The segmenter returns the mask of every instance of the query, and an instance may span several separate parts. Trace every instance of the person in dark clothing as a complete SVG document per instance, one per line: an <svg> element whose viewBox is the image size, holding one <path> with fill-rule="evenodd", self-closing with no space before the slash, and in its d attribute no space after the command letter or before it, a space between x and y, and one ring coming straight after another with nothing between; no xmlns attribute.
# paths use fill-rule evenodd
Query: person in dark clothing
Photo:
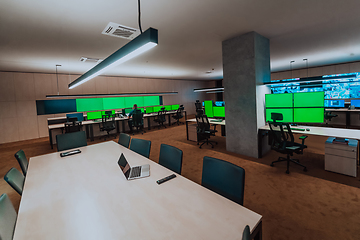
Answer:
<svg viewBox="0 0 360 240"><path fill-rule="evenodd" d="M133 105L133 109L129 114L128 116L129 120L128 118L128 123L130 130L131 134L133 131L133 123L132 116L134 112L135 112L137 108L137 104L135 104Z"/></svg>

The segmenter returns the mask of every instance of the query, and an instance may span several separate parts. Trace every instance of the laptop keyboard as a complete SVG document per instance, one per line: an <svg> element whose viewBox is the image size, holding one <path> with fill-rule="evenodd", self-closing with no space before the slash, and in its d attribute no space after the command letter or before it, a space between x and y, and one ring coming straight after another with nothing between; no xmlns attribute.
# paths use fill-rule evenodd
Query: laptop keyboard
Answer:
<svg viewBox="0 0 360 240"><path fill-rule="evenodd" d="M141 173L141 166L136 166L138 167L133 167L131 171L130 178L139 177L140 177Z"/></svg>

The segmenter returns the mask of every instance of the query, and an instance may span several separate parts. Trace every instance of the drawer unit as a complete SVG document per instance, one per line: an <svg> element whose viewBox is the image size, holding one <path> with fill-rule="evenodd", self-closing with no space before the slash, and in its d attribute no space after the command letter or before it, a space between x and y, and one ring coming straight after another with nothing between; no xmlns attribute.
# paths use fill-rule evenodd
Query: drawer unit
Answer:
<svg viewBox="0 0 360 240"><path fill-rule="evenodd" d="M188 127L188 136L190 141L194 141L197 142L197 124L189 124Z"/></svg>
<svg viewBox="0 0 360 240"><path fill-rule="evenodd" d="M358 153L358 141L353 139L349 139L348 144L345 144L333 142L334 137L329 137L325 144L325 170L339 173L351 176L356 177L357 173Z"/></svg>

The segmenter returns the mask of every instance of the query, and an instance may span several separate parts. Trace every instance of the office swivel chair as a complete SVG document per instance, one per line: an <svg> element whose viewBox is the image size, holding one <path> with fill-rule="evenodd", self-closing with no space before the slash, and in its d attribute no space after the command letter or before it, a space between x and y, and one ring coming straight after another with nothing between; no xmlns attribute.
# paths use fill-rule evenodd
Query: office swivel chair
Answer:
<svg viewBox="0 0 360 240"><path fill-rule="evenodd" d="M307 169L304 165L300 164L298 160L289 158L295 153L298 154L303 154L303 149L308 147L303 143L308 136L302 136L298 138L302 140L302 144L294 142L294 137L291 130L289 123L276 122L282 120L283 120L283 115L279 113L271 113L271 118L274 122L269 122L271 142L271 149L272 149L280 153L286 154L287 156L286 158L280 157L275 161L274 161L269 165L274 167L274 163L286 161L287 163L287 168L286 173L289 174L289 166L290 162L291 162L303 167L306 173Z"/></svg>
<svg viewBox="0 0 360 240"><path fill-rule="evenodd" d="M23 187L25 179L24 175L19 171L15 168L12 168L5 174L4 179L13 189L21 195L22 195Z"/></svg>
<svg viewBox="0 0 360 240"><path fill-rule="evenodd" d="M149 158L151 146L151 141L142 139L138 139L134 138L131 140L130 149L131 150L147 158Z"/></svg>
<svg viewBox="0 0 360 240"><path fill-rule="evenodd" d="M196 100L195 104L196 112L197 117L199 114L199 116L203 115L204 112L202 107L202 103L200 102L198 101L200 100Z"/></svg>
<svg viewBox="0 0 360 240"><path fill-rule="evenodd" d="M214 126L214 129L211 129L209 121L206 115L204 114L202 115L196 115L197 127L197 144L199 145L200 141L201 142L203 143L198 147L201 148L206 142L207 146L209 143L212 147L213 148L214 147L213 143L217 144L217 142L215 141L211 141L209 140L211 136L215 136L216 131Z"/></svg>
<svg viewBox="0 0 360 240"><path fill-rule="evenodd" d="M78 121L77 117L67 117L67 122L65 124L65 133L70 133L80 131L82 130L82 122L80 121Z"/></svg>
<svg viewBox="0 0 360 240"><path fill-rule="evenodd" d="M131 138L130 135L129 135L125 133L120 133L119 136L118 143L123 146L127 148L129 148Z"/></svg>
<svg viewBox="0 0 360 240"><path fill-rule="evenodd" d="M159 110L157 117L153 120L158 123L158 128L159 130L161 126L162 126L166 128L166 126L164 124L164 123L166 120L166 112L165 108L162 108L160 112Z"/></svg>
<svg viewBox="0 0 360 240"><path fill-rule="evenodd" d="M183 105L179 105L181 106L178 108L176 113L174 117L173 115L172 118L173 118L177 121L173 123L172 124L172 125L177 124L177 125L182 124L184 124L184 122L180 122L180 119L184 117L183 115L183 111L184 109Z"/></svg>
<svg viewBox="0 0 360 240"><path fill-rule="evenodd" d="M135 127L137 132L139 132L140 131L142 135L145 132L147 132L143 130L144 123L143 125L143 114L141 110L139 109L135 109L137 110L133 113L132 117L133 119L132 123L132 127ZM134 136L134 133L133 134Z"/></svg>
<svg viewBox="0 0 360 240"><path fill-rule="evenodd" d="M107 139L105 138L110 136L110 132L116 129L115 122L115 115L113 114L111 114L111 110L109 114L102 115L102 121L99 126L100 127L100 131L105 131L107 132L107 136L104 137L105 141ZM116 138L116 133L115 136L114 138Z"/></svg>
<svg viewBox="0 0 360 240"><path fill-rule="evenodd" d="M9 240L13 239L13 237L17 216L17 214L8 196L5 193L0 196L0 239L5 240Z"/></svg>
<svg viewBox="0 0 360 240"><path fill-rule="evenodd" d="M26 176L28 165L28 161L23 150L19 150L19 151L14 154L16 155L14 155L18 162L24 175L25 176Z"/></svg>
<svg viewBox="0 0 360 240"><path fill-rule="evenodd" d="M246 225L243 231L242 240L251 240L250 227L247 225Z"/></svg>

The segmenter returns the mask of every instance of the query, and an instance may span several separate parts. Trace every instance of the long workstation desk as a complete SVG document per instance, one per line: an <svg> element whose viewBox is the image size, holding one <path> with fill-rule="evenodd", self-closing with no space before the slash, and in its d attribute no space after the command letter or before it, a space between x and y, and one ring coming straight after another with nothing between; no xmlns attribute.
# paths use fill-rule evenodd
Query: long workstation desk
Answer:
<svg viewBox="0 0 360 240"><path fill-rule="evenodd" d="M130 239L240 239L245 226L249 225L252 238L258 240L262 238L262 216L179 175L175 178L160 185L155 182L174 173L168 169L112 141L101 143L79 148L82 153L61 158L59 152L30 158L28 170L25 182L14 233L14 240L35 240L64 239L69 240ZM131 166L150 164L150 177L127 181L120 169L117 162L122 152Z"/></svg>
<svg viewBox="0 0 360 240"><path fill-rule="evenodd" d="M345 113L345 124L346 128L350 128L348 127L352 126L352 121L354 124L354 122L358 124L360 123L360 109L356 109L340 108L332 108L330 109L325 109L325 111L330 112L341 113ZM351 116L355 114L355 116ZM354 120L351 120L352 119Z"/></svg>
<svg viewBox="0 0 360 240"><path fill-rule="evenodd" d="M303 126L297 125L299 126L293 126L292 128L292 132L295 133L306 135L314 135L332 137L346 138L351 139L355 139L360 140L360 130L355 129L335 128L323 127L307 126ZM265 126L260 127L258 131L259 135L259 156L261 159L262 155L262 137L264 136L263 132L269 132L270 130L269 125L265 125ZM295 130L297 129L302 129L300 130Z"/></svg>
<svg viewBox="0 0 360 240"><path fill-rule="evenodd" d="M63 132L64 126L65 128L66 117L59 117L55 118L49 118L48 121L48 126L49 140L51 148L53 149L54 140L53 139L53 131L57 129L62 131ZM86 133L88 140L89 138L92 142L94 139L94 125L102 123L101 122L101 120L89 120L85 121L82 121L82 124L85 128ZM118 135L121 132L125 132L126 127L125 126L125 121L129 120L129 118L127 117L117 117L115 118L116 126L116 131ZM148 130L151 130L152 125L151 123L151 119L156 117L159 113L148 113L150 114L145 114L143 115L144 119L147 119L147 126ZM177 111L169 111L165 113L168 117L168 124L170 127L172 123L171 120L171 116L177 113L175 112ZM187 120L187 115L185 110L184 109L185 120ZM122 130L120 130L120 121L122 125Z"/></svg>

